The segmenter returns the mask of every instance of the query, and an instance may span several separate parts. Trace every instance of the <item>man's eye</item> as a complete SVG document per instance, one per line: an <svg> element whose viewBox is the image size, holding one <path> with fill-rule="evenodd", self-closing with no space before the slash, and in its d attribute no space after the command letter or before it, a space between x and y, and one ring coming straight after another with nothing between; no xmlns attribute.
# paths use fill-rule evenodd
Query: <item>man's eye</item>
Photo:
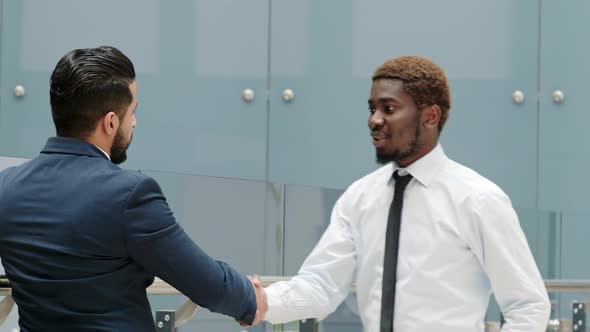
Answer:
<svg viewBox="0 0 590 332"><path fill-rule="evenodd" d="M385 106L384 109L385 112L390 113L395 111L395 107L393 106Z"/></svg>
<svg viewBox="0 0 590 332"><path fill-rule="evenodd" d="M374 114L376 110L374 107L368 107L370 114Z"/></svg>

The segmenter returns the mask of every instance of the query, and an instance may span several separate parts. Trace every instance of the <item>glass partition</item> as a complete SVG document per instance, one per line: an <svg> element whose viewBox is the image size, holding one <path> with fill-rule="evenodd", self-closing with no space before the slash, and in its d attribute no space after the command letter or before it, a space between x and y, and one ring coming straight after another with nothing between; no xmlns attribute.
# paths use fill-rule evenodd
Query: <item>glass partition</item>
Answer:
<svg viewBox="0 0 590 332"><path fill-rule="evenodd" d="M283 245L281 238L277 238L277 224L280 220L280 213L282 192L262 181L257 181L219 177L199 176L188 174L147 170L140 171L157 179L178 222L192 239L206 252L214 258L228 263L239 271L249 275L255 274L274 275L280 272L279 247ZM229 332L244 330L231 318L199 308L196 317L181 327L179 331L208 331ZM160 310L174 310L182 305L186 300L185 296L157 295L149 295L154 312ZM267 328L263 325L258 327L248 329L248 331L263 331Z"/></svg>

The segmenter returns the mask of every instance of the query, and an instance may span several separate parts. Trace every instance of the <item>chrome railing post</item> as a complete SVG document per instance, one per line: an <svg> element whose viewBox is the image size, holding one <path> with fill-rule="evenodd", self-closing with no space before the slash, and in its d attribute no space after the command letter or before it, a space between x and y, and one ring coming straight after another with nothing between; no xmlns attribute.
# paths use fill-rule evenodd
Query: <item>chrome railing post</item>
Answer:
<svg viewBox="0 0 590 332"><path fill-rule="evenodd" d="M586 331L586 316L585 303L581 302L574 302L572 305L572 328L574 332L581 331Z"/></svg>
<svg viewBox="0 0 590 332"><path fill-rule="evenodd" d="M156 312L155 322L156 324L156 332L178 332L175 326L175 322L176 314L174 310L161 310Z"/></svg>
<svg viewBox="0 0 590 332"><path fill-rule="evenodd" d="M285 323L283 324L273 325L273 331L276 332L300 332L300 326L298 320L294 322Z"/></svg>

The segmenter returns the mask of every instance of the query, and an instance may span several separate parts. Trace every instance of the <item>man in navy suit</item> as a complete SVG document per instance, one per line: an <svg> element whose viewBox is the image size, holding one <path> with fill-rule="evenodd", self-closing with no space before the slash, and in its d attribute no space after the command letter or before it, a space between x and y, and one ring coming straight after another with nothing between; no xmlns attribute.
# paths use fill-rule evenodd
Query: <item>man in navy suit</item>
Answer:
<svg viewBox="0 0 590 332"><path fill-rule="evenodd" d="M49 138L40 155L23 165L7 169L0 174L0 256L12 286L14 299L18 306L20 331L156 331L145 289L159 276L199 305L234 318L244 325L250 325L262 319L266 311L265 293L258 282L250 280L226 264L212 259L191 240L175 220L157 181L143 174L122 169L116 165L124 162L136 123L135 112L137 107L135 73L132 62L120 51L111 47L72 50L59 61L51 76L50 99L57 137Z"/></svg>

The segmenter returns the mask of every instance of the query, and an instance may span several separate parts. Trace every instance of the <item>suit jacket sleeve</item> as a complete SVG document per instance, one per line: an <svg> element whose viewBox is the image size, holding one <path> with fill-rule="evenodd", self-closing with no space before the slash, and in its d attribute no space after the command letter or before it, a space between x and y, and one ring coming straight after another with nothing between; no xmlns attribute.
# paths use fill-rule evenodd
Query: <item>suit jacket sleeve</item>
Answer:
<svg viewBox="0 0 590 332"><path fill-rule="evenodd" d="M210 310L230 316L244 323L251 324L256 312L256 301L253 288L247 277L239 273L227 264L213 260L192 241L176 221L157 182L153 178L145 177L140 180L131 191L124 206L124 229L127 250L130 256L143 267L173 286L197 304Z"/></svg>

